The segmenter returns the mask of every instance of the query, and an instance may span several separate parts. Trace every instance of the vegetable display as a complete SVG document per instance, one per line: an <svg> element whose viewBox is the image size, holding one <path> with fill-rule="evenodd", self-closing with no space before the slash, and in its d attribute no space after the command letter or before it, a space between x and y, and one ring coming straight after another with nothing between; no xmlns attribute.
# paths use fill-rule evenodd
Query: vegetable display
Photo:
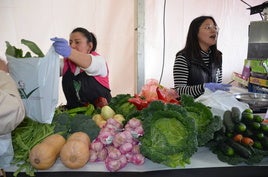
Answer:
<svg viewBox="0 0 268 177"><path fill-rule="evenodd" d="M26 117L22 123L12 132L12 141L15 153L13 164L19 166L13 176L17 176L19 172L25 171L27 175L34 176L35 170L46 170L53 166L57 158L59 159L65 167L72 169L78 169L83 167L88 163L102 162L108 171L113 172L119 171L125 167L130 163L136 165L143 165L146 159L173 168L178 167L184 167L191 163L191 158L199 147L206 146L214 153L217 154L219 160L232 165L236 165L241 163L254 164L261 162L263 158L268 155L268 125L261 116L254 115L251 109L247 109L242 112L236 107L224 112L223 118L213 115L209 107L199 102L195 102L193 97L186 95L180 95L180 101L177 100L177 95L172 94L174 90L167 89L154 82L152 82L143 88L141 94L132 96L129 94L119 94L112 98L109 104L101 98L97 100L99 102L98 106L89 105L66 110L63 105L56 108L53 120L51 124L45 124L36 122ZM142 104L133 103L134 100Z"/></svg>
<svg viewBox="0 0 268 177"><path fill-rule="evenodd" d="M268 133L267 124L263 122L263 118L258 115L254 115L252 109L247 109L242 112L236 107L232 107L232 109L224 111L223 120L223 128L215 133L214 139L210 141L207 145L211 149L213 153L217 154L218 159L222 161L232 165L236 165L241 163L252 164L260 163L264 157L268 155L268 145L267 147L268 139Z"/></svg>
<svg viewBox="0 0 268 177"><path fill-rule="evenodd" d="M17 170L12 174L16 177L21 172L25 172L29 176L34 176L37 170L46 170L52 167L58 158L64 166L71 169L78 169L83 167L88 163L102 162L108 172L118 172L130 163L136 165L143 165L146 159L172 168L185 166L191 163L191 158L197 151L199 147L206 146L216 155L220 161L233 165L242 163L249 164L260 163L268 154L268 124L260 115L254 115L252 109L247 109L242 112L236 106L224 112L223 118L213 114L208 106L194 100L193 96L180 95L173 89L162 86L156 80L151 79L142 87L141 92L133 95L129 94L119 94L111 98L109 104L104 97L97 98L92 104L67 110L64 106L59 106L56 110L51 124L39 123L27 117L21 123L12 133L12 142L14 150L14 156L12 164L17 166ZM18 58L32 57L32 53L39 57L45 57L38 46L32 41L22 39L21 43L31 50L24 54L22 50L17 48L6 41L6 54Z"/></svg>

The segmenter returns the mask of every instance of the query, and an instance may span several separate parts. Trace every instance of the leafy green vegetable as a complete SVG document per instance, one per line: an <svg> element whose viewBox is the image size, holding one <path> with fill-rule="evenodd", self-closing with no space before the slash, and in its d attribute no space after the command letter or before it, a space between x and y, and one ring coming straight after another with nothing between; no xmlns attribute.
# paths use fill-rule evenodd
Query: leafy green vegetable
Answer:
<svg viewBox="0 0 268 177"><path fill-rule="evenodd" d="M236 165L241 163L245 163L249 165L251 165L256 164L261 162L264 156L263 155L259 150L256 151L257 153L249 159L248 160L236 154L231 158L225 155L221 152L217 153L217 156L220 161L225 162L231 165Z"/></svg>
<svg viewBox="0 0 268 177"><path fill-rule="evenodd" d="M44 57L44 54L43 53L37 45L33 42L25 39L21 39L21 43L25 45L34 53L39 57Z"/></svg>
<svg viewBox="0 0 268 177"><path fill-rule="evenodd" d="M12 56L16 58L29 58L33 56L31 54L28 50L25 55L24 57L23 55L23 50L21 49L16 48L16 47L11 45L7 40L6 43L6 54ZM36 57L44 57L44 54L43 53L37 45L33 42L28 40L22 39L21 38L21 43L27 46L30 50L32 52L38 56Z"/></svg>
<svg viewBox="0 0 268 177"><path fill-rule="evenodd" d="M40 123L31 119L27 117L24 118L24 119L18 127L13 131L12 132L12 142L14 150L14 157L12 163L13 164L19 167L18 168L14 173L14 176L17 176L19 172L24 171L25 171L26 174L30 176L34 176L35 169L34 171L34 169L31 165L28 158L29 157L29 153L33 146L40 142L45 138L50 135L53 134L54 130L54 126L50 124L48 124Z"/></svg>
<svg viewBox="0 0 268 177"><path fill-rule="evenodd" d="M205 145L209 140L213 139L214 135L214 132L218 131L222 126L222 122L220 117L218 116L213 116L213 115L209 107L199 102L195 102L193 97L188 95L181 95L181 103L183 107L185 107L188 112L188 116L189 116L195 119L196 124L198 133L197 138L198 136L198 145L199 147Z"/></svg>
<svg viewBox="0 0 268 177"><path fill-rule="evenodd" d="M12 56L16 58L22 58L23 57L23 53L22 49L18 49L14 46L12 46L7 40L6 43L6 47L7 45L6 54Z"/></svg>
<svg viewBox="0 0 268 177"><path fill-rule="evenodd" d="M197 133L195 127L195 120L188 116L187 111L182 107L178 105L172 104L165 104L160 101L152 101L149 106L141 111L141 118L143 121L144 136L140 138L141 145L140 148L142 154L146 157L154 162L163 164L170 167L184 166L190 163L190 158L197 150Z"/></svg>

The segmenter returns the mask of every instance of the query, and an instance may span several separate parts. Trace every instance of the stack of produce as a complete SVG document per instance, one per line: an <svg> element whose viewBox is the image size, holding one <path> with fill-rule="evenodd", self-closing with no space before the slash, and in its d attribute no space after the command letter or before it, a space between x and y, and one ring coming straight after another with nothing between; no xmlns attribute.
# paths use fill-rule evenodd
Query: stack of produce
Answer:
<svg viewBox="0 0 268 177"><path fill-rule="evenodd" d="M144 162L144 156L140 153L139 148L139 142L138 138L143 135L143 130L142 126L141 121L135 118L130 119L124 126L119 122L112 118L108 118L107 122L100 132L98 136L91 145L90 150L90 157L89 161L91 162L104 161L107 169L112 172L117 171L125 167L128 163L132 163L136 165L142 165Z"/></svg>
<svg viewBox="0 0 268 177"><path fill-rule="evenodd" d="M191 158L198 148L212 142L214 138L214 133L219 131L222 127L222 122L220 117L213 115L209 108L201 103L195 102L193 97L184 95L180 95L180 101L178 101L179 97L173 89L166 88L153 81L145 85L141 92L133 96L129 94L118 94L108 103L99 99L101 102L97 108L90 104L85 107L80 107L69 110L65 110L60 107L56 109L52 124L45 124L37 123L27 117L22 124L17 127L13 133L14 145L15 153L14 164L19 166L18 170L14 173L14 177L21 171L25 171L28 175L32 176L37 168L29 160L29 152L43 140L50 135L59 134L66 140L59 153L55 150L52 157L50 154L52 166L55 159L55 154L60 159L65 166L71 169L75 169L83 167L86 163L103 162L107 170L113 172L121 170L129 163L137 165L142 165L146 158L156 163L160 163L172 168L179 166L184 167L191 162ZM29 136L32 132L39 131L45 127L49 127L49 132L37 136ZM69 139L78 132L83 133L80 137L89 137L81 141ZM21 137L26 142L32 143L24 149L21 148ZM86 154L82 159L78 154L82 152ZM80 145L70 145L70 141L74 144ZM77 154L72 157L72 153ZM27 126L32 124L36 126ZM51 168L48 165L46 169ZM82 147L77 149L74 147ZM73 162L81 162L76 164Z"/></svg>
<svg viewBox="0 0 268 177"><path fill-rule="evenodd" d="M253 164L260 163L264 157L268 155L268 125L263 118L259 115L254 115L252 109L247 109L241 112L237 107L232 107L232 109L224 112L223 119L223 128L219 131L215 132L215 136L212 141L207 144L214 153L217 154L218 158L222 161L232 165L241 164L239 163Z"/></svg>
<svg viewBox="0 0 268 177"><path fill-rule="evenodd" d="M218 154L218 159L231 164L237 164L242 162L251 163L258 163L267 155L268 147L268 126L263 123L261 118L253 115L249 110L241 113L235 108L225 113L223 123L219 116L214 116L208 106L195 101L193 97L184 95L178 95L174 89L167 88L159 84L157 80L151 78L143 87L140 93L134 94L118 94L108 103L106 99L101 97L94 102L95 108L92 103L84 107L79 107L67 110L60 106L56 110L51 124L39 123L27 117L12 133L12 138L14 150L14 159L12 164L17 166L14 176L23 171L30 176L34 176L35 170L46 170L52 167L58 158L69 169L78 169L83 167L88 163L103 162L107 170L113 172L121 170L130 163L137 165L143 165L146 158L156 163L164 164L169 167L185 166L191 163L191 157L197 151L198 147L209 146L214 153ZM18 57L32 57L28 51L24 56L22 51L6 42L7 47L6 54ZM43 55L38 47L30 41L22 40L21 42L29 47L33 53Z"/></svg>

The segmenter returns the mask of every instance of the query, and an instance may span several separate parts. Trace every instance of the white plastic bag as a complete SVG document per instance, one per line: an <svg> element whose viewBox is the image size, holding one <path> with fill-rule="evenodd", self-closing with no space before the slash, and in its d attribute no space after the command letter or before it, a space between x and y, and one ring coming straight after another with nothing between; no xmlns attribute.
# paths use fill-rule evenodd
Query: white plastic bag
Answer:
<svg viewBox="0 0 268 177"><path fill-rule="evenodd" d="M59 71L59 55L55 52L53 47L51 47L45 57L37 58L15 58L11 56L6 55L8 63L9 71L11 76L16 82L18 86L19 91L23 100L27 116L32 119L42 123L51 123L53 118L55 109L58 103L59 77L60 76Z"/></svg>
<svg viewBox="0 0 268 177"><path fill-rule="evenodd" d="M211 107L211 111L214 115L218 115L222 117L223 117L224 112L227 110L231 110L232 107L237 107L239 108L241 112L250 107L249 106L247 103L240 102L235 98L233 94L225 91L218 90L214 92L210 91L211 90L206 89L204 94L194 100L202 103L207 106Z"/></svg>
<svg viewBox="0 0 268 177"><path fill-rule="evenodd" d="M9 134L1 135L0 136L0 168L2 168L9 167L11 162L13 159L14 153L12 143L11 133L7 133Z"/></svg>

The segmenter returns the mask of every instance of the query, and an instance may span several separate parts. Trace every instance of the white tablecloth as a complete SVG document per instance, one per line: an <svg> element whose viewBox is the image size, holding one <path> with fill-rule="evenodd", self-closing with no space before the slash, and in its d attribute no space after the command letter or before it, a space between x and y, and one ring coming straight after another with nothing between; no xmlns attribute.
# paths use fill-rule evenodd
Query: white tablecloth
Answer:
<svg viewBox="0 0 268 177"><path fill-rule="evenodd" d="M216 155L212 153L209 149L205 147L202 147L198 149L198 150L191 158L191 164L187 165L184 167L170 168L164 165L158 164L151 161L147 159L146 160L144 164L139 166L129 163L127 166L120 170L120 171L131 172L143 172L147 171L166 170L177 169L198 168L203 168L224 167L228 167L233 166L218 160ZM104 162L93 162L95 163L90 162L86 164L83 168L73 170L66 167L61 163L60 159L59 158L53 167L52 167L48 170L40 170L44 172L59 171L81 171L108 172L108 171L105 166ZM265 157L262 162L258 164L255 165L258 166L268 166L268 157ZM14 165L10 167L5 169L5 171L9 172L13 172L17 169ZM246 164L240 164L236 166L244 166L248 164Z"/></svg>

